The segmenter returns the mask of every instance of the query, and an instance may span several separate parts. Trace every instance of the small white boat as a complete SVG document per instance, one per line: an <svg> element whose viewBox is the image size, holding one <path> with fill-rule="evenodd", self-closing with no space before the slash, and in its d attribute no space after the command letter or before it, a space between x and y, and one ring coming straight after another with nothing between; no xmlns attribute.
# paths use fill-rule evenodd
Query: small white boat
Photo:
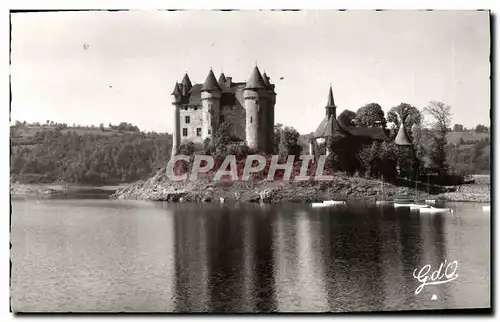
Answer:
<svg viewBox="0 0 500 322"><path fill-rule="evenodd" d="M490 205L486 206L484 206L482 207L483 211L490 211Z"/></svg>
<svg viewBox="0 0 500 322"><path fill-rule="evenodd" d="M225 203L226 199L222 197L220 199L220 203Z"/></svg>
<svg viewBox="0 0 500 322"><path fill-rule="evenodd" d="M435 204L436 202L436 200L434 200L428 199L430 200L425 200L425 203L428 204Z"/></svg>
<svg viewBox="0 0 500 322"><path fill-rule="evenodd" d="M405 207L409 208L412 204L413 206L413 203L402 203L394 202L394 207L396 208L401 207Z"/></svg>
<svg viewBox="0 0 500 322"><path fill-rule="evenodd" d="M415 210L424 208L428 208L430 207L429 205L421 204L411 204L410 206L410 210Z"/></svg>
<svg viewBox="0 0 500 322"><path fill-rule="evenodd" d="M376 205L388 205L393 203L393 201L379 200L377 200L376 203Z"/></svg>
<svg viewBox="0 0 500 322"><path fill-rule="evenodd" d="M319 207L317 208L322 207L327 207L331 206L331 204L323 203L313 203L310 205L314 208Z"/></svg>
<svg viewBox="0 0 500 322"><path fill-rule="evenodd" d="M419 211L422 213L444 213L446 212L453 213L453 210L448 208L436 208L431 206L431 207L424 208L420 208Z"/></svg>
<svg viewBox="0 0 500 322"><path fill-rule="evenodd" d="M337 201L333 200L330 200L322 202L325 204L332 205L343 205L347 203L344 201Z"/></svg>

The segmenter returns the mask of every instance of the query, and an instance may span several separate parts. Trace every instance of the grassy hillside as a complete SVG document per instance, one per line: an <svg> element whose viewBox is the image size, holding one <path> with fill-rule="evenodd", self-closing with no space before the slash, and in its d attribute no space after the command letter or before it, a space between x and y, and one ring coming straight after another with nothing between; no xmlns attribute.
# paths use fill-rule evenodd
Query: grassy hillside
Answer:
<svg viewBox="0 0 500 322"><path fill-rule="evenodd" d="M172 141L171 135L163 133L142 132L137 129L126 130L113 128L83 127L64 127L60 125L48 126L21 125L11 126L11 180L23 183L56 182L95 184L116 184L145 179L154 174L157 169L165 166L170 154Z"/></svg>
<svg viewBox="0 0 500 322"><path fill-rule="evenodd" d="M449 132L447 136L448 142L456 144L460 143L461 138L466 143L472 142L476 142L480 141L485 138L489 138L491 134L487 133L465 132Z"/></svg>

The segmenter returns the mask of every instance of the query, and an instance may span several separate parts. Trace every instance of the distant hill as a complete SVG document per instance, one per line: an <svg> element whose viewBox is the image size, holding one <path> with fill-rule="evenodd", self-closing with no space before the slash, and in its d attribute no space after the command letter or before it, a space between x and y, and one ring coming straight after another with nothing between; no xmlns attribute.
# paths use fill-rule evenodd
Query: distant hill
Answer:
<svg viewBox="0 0 500 322"><path fill-rule="evenodd" d="M155 173L158 168L166 166L171 152L172 138L170 134L150 132L142 132L135 126L122 122L121 125L112 127L69 127L61 124L51 125L30 125L18 124L11 127L11 180L15 181L35 183L42 182L63 182L89 184L116 184L145 179Z"/></svg>
<svg viewBox="0 0 500 322"><path fill-rule="evenodd" d="M465 143L469 143L472 144L475 142L481 141L482 139L490 137L490 133L478 133L470 131L465 131L467 132L450 132L447 134L447 138L449 143L456 143L454 144L460 143L461 138Z"/></svg>

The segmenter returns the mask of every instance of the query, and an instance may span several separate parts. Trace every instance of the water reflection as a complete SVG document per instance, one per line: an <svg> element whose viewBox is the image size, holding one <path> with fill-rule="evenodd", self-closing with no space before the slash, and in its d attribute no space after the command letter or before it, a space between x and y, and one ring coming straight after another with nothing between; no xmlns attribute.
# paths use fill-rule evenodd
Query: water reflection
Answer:
<svg viewBox="0 0 500 322"><path fill-rule="evenodd" d="M12 241L13 247L12 298L13 308L25 311L117 311L244 312L286 312L363 311L471 307L489 307L489 217L479 217L473 207L462 206L452 217L444 215L421 215L404 209L382 208L360 204L347 207L312 209L306 205L249 205L145 204L108 201L52 201L15 203L13 208ZM415 293L418 283L413 277L413 271L429 264L438 269L440 262L459 260L459 279L449 284L426 286L420 295ZM431 301L431 294L437 294L439 301Z"/></svg>
<svg viewBox="0 0 500 322"><path fill-rule="evenodd" d="M310 218L306 212L300 211L296 213L288 214L279 213L274 234L274 257L276 262L275 279L278 306L279 312L307 311L307 309L317 312L323 312L328 311L325 268L323 256L318 251L321 247L319 230L321 226L317 218ZM306 285L309 292L303 291Z"/></svg>

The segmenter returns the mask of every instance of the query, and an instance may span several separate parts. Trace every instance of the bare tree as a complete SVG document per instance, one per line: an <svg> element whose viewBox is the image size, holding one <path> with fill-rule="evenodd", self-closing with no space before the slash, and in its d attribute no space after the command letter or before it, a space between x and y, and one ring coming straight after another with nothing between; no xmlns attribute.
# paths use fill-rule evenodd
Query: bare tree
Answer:
<svg viewBox="0 0 500 322"><path fill-rule="evenodd" d="M432 139L433 143L430 152L430 156L436 170L442 171L446 171L448 167L446 162L447 156L446 152L447 142L446 134L450 131L451 125L451 107L441 102L431 101L428 106L424 108L424 113L425 113L432 117L433 121L432 125L433 129L432 134Z"/></svg>
<svg viewBox="0 0 500 322"><path fill-rule="evenodd" d="M437 131L444 136L448 133L451 126L451 107L443 103L444 102L431 101L428 106L424 108L424 113L428 114L434 119L433 128Z"/></svg>

